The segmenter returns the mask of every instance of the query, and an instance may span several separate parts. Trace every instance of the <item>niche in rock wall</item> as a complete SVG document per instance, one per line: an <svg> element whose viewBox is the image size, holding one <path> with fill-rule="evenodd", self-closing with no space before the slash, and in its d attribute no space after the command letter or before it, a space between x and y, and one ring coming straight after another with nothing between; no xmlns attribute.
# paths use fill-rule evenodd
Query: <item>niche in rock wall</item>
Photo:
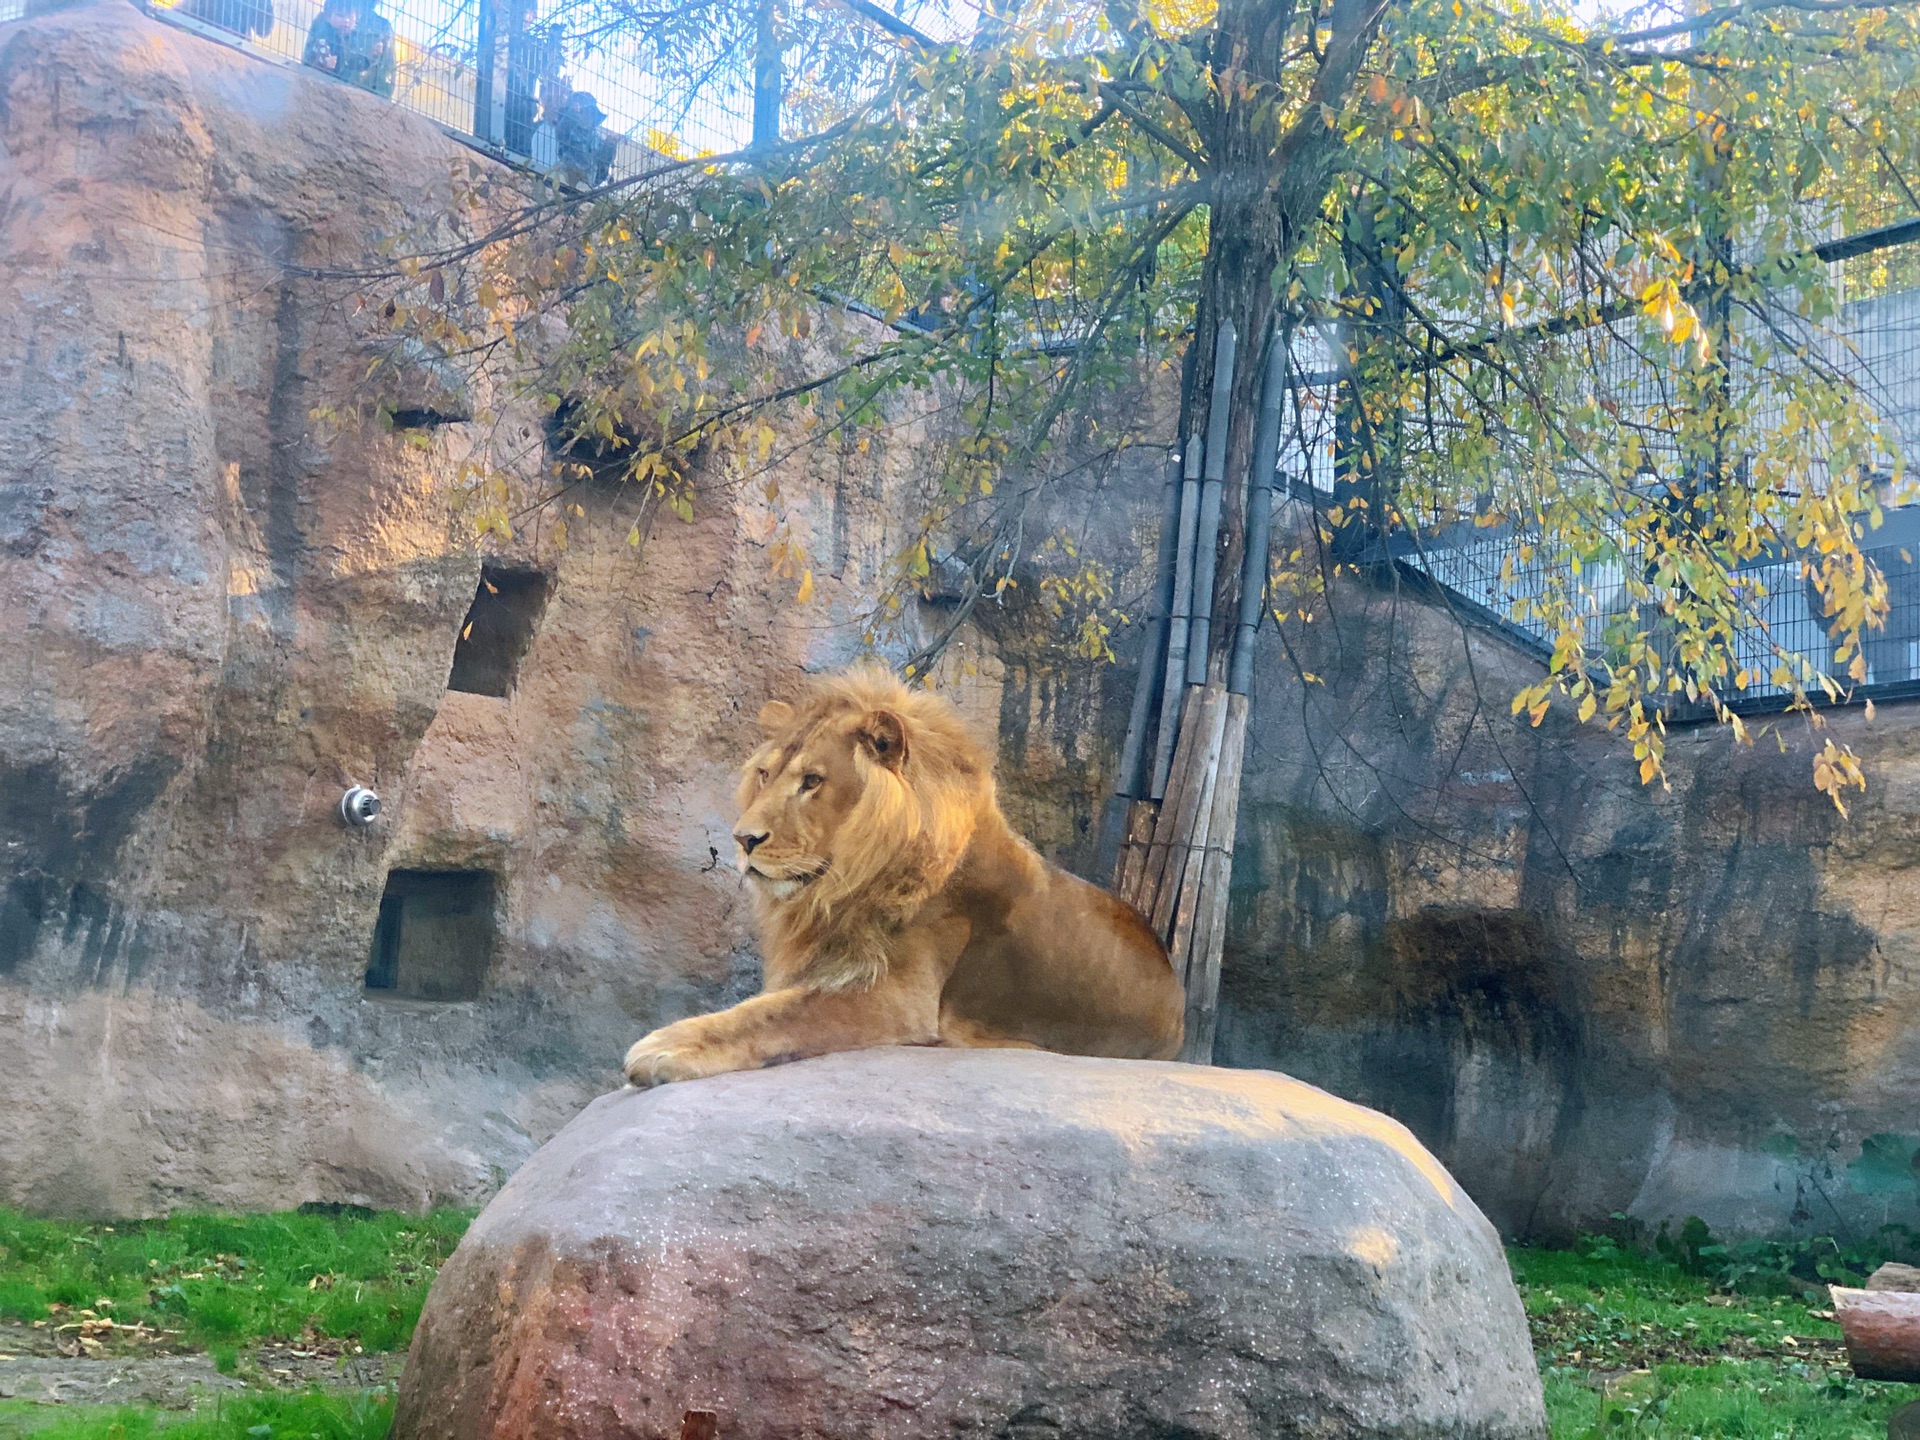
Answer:
<svg viewBox="0 0 1920 1440"><path fill-rule="evenodd" d="M609 493L619 490L626 481L635 458L661 448L660 442L612 416L604 417L605 429L597 418L590 421L590 413L579 400L564 399L546 421L547 455L558 464L560 475L570 488Z"/></svg>
<svg viewBox="0 0 1920 1440"><path fill-rule="evenodd" d="M365 984L367 989L401 998L440 1001L473 1000L480 996L496 946L495 875L485 870L396 870L389 872L379 912Z"/></svg>
<svg viewBox="0 0 1920 1440"><path fill-rule="evenodd" d="M550 593L548 579L542 572L485 564L474 599L463 623L455 650L449 685L450 690L503 698L510 694Z"/></svg>

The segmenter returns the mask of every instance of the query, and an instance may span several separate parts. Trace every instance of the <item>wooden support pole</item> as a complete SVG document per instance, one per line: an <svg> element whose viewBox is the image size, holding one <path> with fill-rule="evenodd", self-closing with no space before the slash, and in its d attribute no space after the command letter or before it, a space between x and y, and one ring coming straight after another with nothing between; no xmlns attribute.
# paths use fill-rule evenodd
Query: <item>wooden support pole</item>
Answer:
<svg viewBox="0 0 1920 1440"><path fill-rule="evenodd" d="M1249 701L1245 694L1229 694L1206 841L1187 947L1186 982L1186 1036L1180 1058L1191 1063L1212 1064L1217 1023L1218 998L1245 748Z"/></svg>
<svg viewBox="0 0 1920 1440"><path fill-rule="evenodd" d="M1167 789L1185 693L1184 681L1193 592L1192 558L1201 480L1202 443L1197 435L1190 437L1184 451L1182 485L1178 513L1175 583L1172 595L1159 723L1148 797L1162 801Z"/></svg>
<svg viewBox="0 0 1920 1440"><path fill-rule="evenodd" d="M1192 817L1187 790L1193 775L1183 751L1177 750L1171 763L1165 796L1161 800L1139 888L1129 899L1143 916L1151 920L1176 841L1176 833L1182 831L1181 814L1186 811L1185 830L1190 830ZM1193 735L1202 722L1199 718L1204 698L1204 687L1190 687L1185 693L1180 729L1183 737ZM1164 937L1164 927L1156 927Z"/></svg>
<svg viewBox="0 0 1920 1440"><path fill-rule="evenodd" d="M1130 900L1137 893L1145 868L1155 822L1160 807L1157 801L1144 799L1130 802L1126 820L1126 829L1116 864L1112 888L1121 898Z"/></svg>
<svg viewBox="0 0 1920 1440"><path fill-rule="evenodd" d="M1187 726L1183 726L1182 746L1174 764L1179 786L1177 803L1164 804L1157 819L1154 844L1149 857L1148 894L1143 894L1142 913L1163 939L1171 943L1174 909L1196 835L1206 823L1214 755L1224 714L1223 691L1215 695L1216 687L1191 687Z"/></svg>

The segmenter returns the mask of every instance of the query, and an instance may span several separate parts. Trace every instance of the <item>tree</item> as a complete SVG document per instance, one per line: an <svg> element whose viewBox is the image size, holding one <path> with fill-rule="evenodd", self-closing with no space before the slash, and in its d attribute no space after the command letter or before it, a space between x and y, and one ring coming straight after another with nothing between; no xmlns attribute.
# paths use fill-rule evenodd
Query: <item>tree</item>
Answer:
<svg viewBox="0 0 1920 1440"><path fill-rule="evenodd" d="M1521 607L1555 642L1549 674L1514 701L1537 724L1554 703L1624 734L1647 781L1661 777L1664 707L1706 705L1743 735L1730 704L1761 683L1785 688L1797 706L1866 678L1860 637L1886 613L1886 581L1861 550L1900 471L1899 439L1852 380L1830 334L1841 294L1819 245L1895 211L1913 212L1920 38L1909 3L1748 0L1657 23L1596 25L1516 0L1023 0L987 9L970 39L946 44L866 0L797 0L781 12L807 105L785 140L732 155L674 159L587 194L527 192L476 243L415 248L396 270L395 321L452 351L484 355L562 408L569 435L596 444L669 507L693 504L679 456L724 444L751 468L783 413L821 437L859 429L898 390L935 386L959 419L898 577L911 582L940 553L966 567L966 610L1004 584L1032 542L1020 525L1061 461L1066 423L1115 388L1180 374L1181 434L1192 433L1213 380L1210 335L1226 321L1240 334L1215 614L1233 614L1256 395L1268 346L1289 357L1297 445L1320 412L1337 412L1338 490L1306 538L1314 563L1276 581L1310 587L1342 563L1367 570L1464 522L1512 536L1511 559L1539 571ZM768 23L757 0L643 9L621 0L582 0L601 29L626 27L672 64ZM1835 640L1830 665L1809 665L1771 637L1763 554L1814 595ZM1861 777L1852 755L1827 741L1815 778L1836 799ZM1109 422L1097 442L1116 449L1178 438ZM833 311L872 322L822 325Z"/></svg>

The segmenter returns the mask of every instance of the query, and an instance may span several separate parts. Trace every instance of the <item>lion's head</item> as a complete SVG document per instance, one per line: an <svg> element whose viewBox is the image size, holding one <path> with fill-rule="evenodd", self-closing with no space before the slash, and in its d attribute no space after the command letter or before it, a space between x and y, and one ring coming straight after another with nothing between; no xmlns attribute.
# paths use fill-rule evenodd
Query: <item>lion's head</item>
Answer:
<svg viewBox="0 0 1920 1440"><path fill-rule="evenodd" d="M738 796L741 815L734 828L737 862L767 913L786 913L790 922L820 925L866 900L897 905L926 896L944 884L967 846L978 814L994 802L990 761L947 700L908 688L882 669L863 667L822 681L797 705L769 701L759 716L765 739L743 767Z"/></svg>

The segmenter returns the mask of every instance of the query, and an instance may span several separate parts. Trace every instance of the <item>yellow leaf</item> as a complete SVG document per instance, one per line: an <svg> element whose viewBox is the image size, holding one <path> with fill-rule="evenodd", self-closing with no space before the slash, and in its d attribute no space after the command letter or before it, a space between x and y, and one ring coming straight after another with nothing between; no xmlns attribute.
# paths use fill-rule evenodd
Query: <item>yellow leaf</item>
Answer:
<svg viewBox="0 0 1920 1440"><path fill-rule="evenodd" d="M1578 711L1578 719L1583 723L1591 719L1597 708L1596 698L1593 694L1589 693L1580 704Z"/></svg>
<svg viewBox="0 0 1920 1440"><path fill-rule="evenodd" d="M1642 784L1650 783L1658 769L1658 763L1656 758L1650 755L1641 761L1639 769L1639 776Z"/></svg>
<svg viewBox="0 0 1920 1440"><path fill-rule="evenodd" d="M805 604L811 601L814 591L814 581L811 569L806 568L796 596L798 603Z"/></svg>

